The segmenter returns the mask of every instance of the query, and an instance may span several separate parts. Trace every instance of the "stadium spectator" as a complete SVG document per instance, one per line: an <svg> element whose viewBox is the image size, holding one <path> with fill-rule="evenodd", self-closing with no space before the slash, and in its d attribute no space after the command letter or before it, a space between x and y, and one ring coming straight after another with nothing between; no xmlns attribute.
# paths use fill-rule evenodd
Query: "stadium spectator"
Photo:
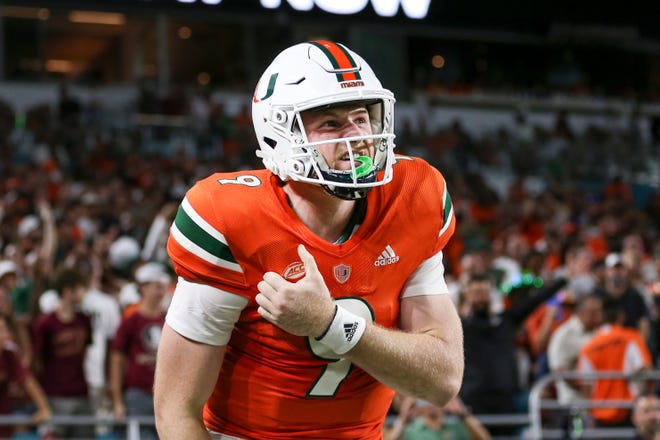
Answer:
<svg viewBox="0 0 660 440"><path fill-rule="evenodd" d="M493 272L496 270L490 265L491 258L489 249L474 250L467 251L461 256L459 265L457 269L458 277L448 277L448 287L453 301L460 310L464 302L461 293L470 278L474 275L478 275L486 273L492 274L492 278L495 279L499 276ZM491 296L491 311L498 312L504 309L504 297L494 284Z"/></svg>
<svg viewBox="0 0 660 440"><path fill-rule="evenodd" d="M397 417L391 428L384 433L383 440L440 440L444 439L463 440L490 440L491 436L486 428L482 424L456 396L443 408L422 400L417 400L408 396L401 398Z"/></svg>
<svg viewBox="0 0 660 440"><path fill-rule="evenodd" d="M40 424L47 421L52 414L44 391L32 374L28 366L22 361L19 348L15 343L10 321L8 317L0 315L0 415L7 415L12 413L12 405L10 387L16 385L23 387L36 409L32 417L33 423ZM14 430L11 426L0 425L0 438L10 438Z"/></svg>
<svg viewBox="0 0 660 440"><path fill-rule="evenodd" d="M643 336L636 329L624 326L625 318L625 312L618 301L612 298L607 298L603 306L605 323L581 349L578 359L578 370L582 373L617 372L623 375L630 375L652 368L652 358ZM592 379L586 378L581 381L584 395L593 401L604 402L608 400L628 400L632 401L635 396L646 390L647 384L638 384L626 378L616 379L604 378ZM630 426L630 412L628 408L611 407L591 408L590 415L597 426L609 427L618 426Z"/></svg>
<svg viewBox="0 0 660 440"><path fill-rule="evenodd" d="M523 274L523 270L522 266L531 250L529 245L524 236L518 233L513 233L500 236L500 238L493 241L494 245L502 249L494 249L495 255L491 262L491 268L501 274L497 280L497 286L510 286L519 283L520 279Z"/></svg>
<svg viewBox="0 0 660 440"><path fill-rule="evenodd" d="M575 244L571 243L565 248L564 264L554 271L554 276L563 276L568 278L568 284L566 289L576 298L584 294L591 293L597 288L598 282L593 270L595 261L592 250L587 246L580 243Z"/></svg>
<svg viewBox="0 0 660 440"><path fill-rule="evenodd" d="M86 293L81 305L81 310L92 319L92 344L88 346L85 358L84 369L89 391L92 411L98 418L108 418L112 413L112 405L109 389L109 359L110 345L115 336L121 320L119 305L115 298L99 289L99 284L96 280ZM111 427L100 423L96 428L96 436L109 432Z"/></svg>
<svg viewBox="0 0 660 440"><path fill-rule="evenodd" d="M638 395L634 402L631 419L633 425L635 429L635 436L633 440L657 440L660 436L660 399L654 392Z"/></svg>
<svg viewBox="0 0 660 440"><path fill-rule="evenodd" d="M597 213L594 221L596 226L593 230L585 230L585 241L587 246L591 249L593 257L595 260L603 259L610 253L617 249L621 226L621 222L617 215L611 212Z"/></svg>
<svg viewBox="0 0 660 440"><path fill-rule="evenodd" d="M653 302L652 293L649 288L649 282L654 280L657 276L653 271L654 262L651 253L647 252L643 234L636 231L624 235L621 242L621 250L620 255L627 270L630 281L630 285L639 292L649 308L653 309ZM653 317L652 309L649 311Z"/></svg>
<svg viewBox="0 0 660 440"><path fill-rule="evenodd" d="M597 284L591 273L592 260L589 248L579 245L569 246L565 253L565 264L554 271L554 275L566 277L567 281L567 286L557 294L535 309L525 322L526 335L535 366L535 378L539 378L547 373L549 369L547 358L547 351L549 340L555 330L572 316L575 305L583 295L591 293Z"/></svg>
<svg viewBox="0 0 660 440"><path fill-rule="evenodd" d="M524 326L531 356L534 364L534 377L539 378L546 374L549 370L547 355L548 344L554 332L564 323L572 317L574 311L576 300L568 289L563 289L548 300L538 306L524 322Z"/></svg>
<svg viewBox="0 0 660 440"><path fill-rule="evenodd" d="M114 416L118 417L154 415L153 396L153 387L157 348L165 319L165 312L162 306L163 299L168 292L170 277L159 263L146 263L138 268L135 273L135 278L141 298L138 308L129 316L123 319L112 342L110 369L110 379ZM153 427L143 426L140 430L141 439L158 439Z"/></svg>
<svg viewBox="0 0 660 440"><path fill-rule="evenodd" d="M84 372L84 362L87 348L92 341L92 328L90 318L79 310L88 286L88 281L75 269L64 267L58 269L53 281L53 287L60 299L54 312L40 314L35 320L33 328L33 342L35 370L47 396L53 415L91 415L88 388ZM60 426L54 428L57 437L91 438L93 434L89 426Z"/></svg>
<svg viewBox="0 0 660 440"><path fill-rule="evenodd" d="M547 353L548 367L551 373L571 372L576 370L578 358L582 346L592 338L595 331L603 322L602 300L600 296L593 294L587 294L580 297L577 302L574 314L556 329L550 338ZM583 399L579 382L575 379L560 379L553 383L557 401L563 407L552 413L550 419L550 423L566 430L573 429L572 425L576 410L573 406Z"/></svg>
<svg viewBox="0 0 660 440"><path fill-rule="evenodd" d="M85 355L84 370L92 413L99 417L109 417L112 413L112 404L110 398L108 382L108 371L110 342L114 337L120 322L120 314L119 305L115 298L98 289L101 274L95 274L94 265L99 263L95 261L98 256L91 254L92 261L76 261L76 267L89 278L91 282L80 305L80 310L91 319L92 333L92 342L87 348ZM55 290L48 290L39 297L39 307L42 313L50 313L56 310L60 303L59 296ZM111 426L100 424L96 426L97 435L111 431Z"/></svg>
<svg viewBox="0 0 660 440"><path fill-rule="evenodd" d="M475 275L468 281L462 294L464 305L461 309L461 319L463 326L465 342L465 359L466 365L463 383L460 393L461 399L477 414L509 414L519 412L515 402L521 391L516 356L515 337L519 327L537 306L557 293L566 283L566 279L560 279L540 289L533 289L529 297L519 301L510 308L496 314L491 312L491 294L494 282L486 275ZM510 435L515 431L506 426L491 429L493 435Z"/></svg>
<svg viewBox="0 0 660 440"><path fill-rule="evenodd" d="M7 274L8 278L5 283L4 289L8 290L10 296L16 341L21 349L24 362L30 366L32 353L30 329L35 313L34 306L36 294L45 287L53 267L57 240L54 216L51 206L44 198L39 197L33 202L38 215L31 214L23 216L20 220L16 229L16 242L6 246L5 253L8 258L2 264L11 269ZM0 278L0 284L4 283Z"/></svg>
<svg viewBox="0 0 660 440"><path fill-rule="evenodd" d="M633 203L633 193L631 185L625 181L621 175L616 175L606 183L604 190L604 198L608 205L617 208L628 206Z"/></svg>
<svg viewBox="0 0 660 440"><path fill-rule="evenodd" d="M571 371L576 370L578 357L582 346L591 339L596 329L601 325L603 320L602 301L601 297L593 294L588 294L579 299L573 316L557 328L551 337L548 348L548 361L551 373ZM558 403L565 405L576 403L582 396L579 388L573 380L561 380L556 383Z"/></svg>
<svg viewBox="0 0 660 440"><path fill-rule="evenodd" d="M605 299L612 298L619 302L625 315L624 326L636 329L641 333L646 341L649 341L650 329L650 312L642 294L633 286L622 255L619 253L609 253L605 260L605 268L604 277L602 285L597 288L596 292Z"/></svg>

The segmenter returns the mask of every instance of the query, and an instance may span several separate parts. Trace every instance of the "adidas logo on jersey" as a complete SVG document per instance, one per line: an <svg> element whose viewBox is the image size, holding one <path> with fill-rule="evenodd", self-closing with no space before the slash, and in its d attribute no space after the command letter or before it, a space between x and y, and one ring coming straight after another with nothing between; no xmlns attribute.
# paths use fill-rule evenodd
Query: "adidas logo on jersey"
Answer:
<svg viewBox="0 0 660 440"><path fill-rule="evenodd" d="M390 245L387 245L383 252L378 257L374 263L374 266L383 266L391 264L398 262L400 257L394 252Z"/></svg>
<svg viewBox="0 0 660 440"><path fill-rule="evenodd" d="M359 325L358 322L354 322L350 323L344 323L344 329L345 337L347 342L351 342Z"/></svg>

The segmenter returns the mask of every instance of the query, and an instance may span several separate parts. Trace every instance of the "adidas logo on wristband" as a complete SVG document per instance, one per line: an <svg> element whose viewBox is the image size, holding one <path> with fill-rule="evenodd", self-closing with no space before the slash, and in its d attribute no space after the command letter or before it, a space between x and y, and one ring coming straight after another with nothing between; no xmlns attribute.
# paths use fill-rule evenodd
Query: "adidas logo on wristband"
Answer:
<svg viewBox="0 0 660 440"><path fill-rule="evenodd" d="M362 317L351 312L337 305L335 315L330 325L323 336L317 340L329 348L335 353L342 356L356 345L364 333L366 328L366 320Z"/></svg>
<svg viewBox="0 0 660 440"><path fill-rule="evenodd" d="M344 326L344 331L346 339L347 342L351 342L358 328L359 324L358 322L355 322L351 323L345 323Z"/></svg>

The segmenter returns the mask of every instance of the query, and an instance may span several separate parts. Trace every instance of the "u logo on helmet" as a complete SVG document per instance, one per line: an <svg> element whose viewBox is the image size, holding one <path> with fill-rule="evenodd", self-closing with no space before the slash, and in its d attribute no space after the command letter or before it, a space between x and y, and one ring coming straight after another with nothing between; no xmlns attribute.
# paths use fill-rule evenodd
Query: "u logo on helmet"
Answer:
<svg viewBox="0 0 660 440"><path fill-rule="evenodd" d="M263 97L259 98L257 98L257 92L259 88L260 82L257 83L253 97L253 103L257 103L264 100L268 98L272 95L274 91L275 85L278 75L278 73L273 73L270 77L266 93Z"/></svg>

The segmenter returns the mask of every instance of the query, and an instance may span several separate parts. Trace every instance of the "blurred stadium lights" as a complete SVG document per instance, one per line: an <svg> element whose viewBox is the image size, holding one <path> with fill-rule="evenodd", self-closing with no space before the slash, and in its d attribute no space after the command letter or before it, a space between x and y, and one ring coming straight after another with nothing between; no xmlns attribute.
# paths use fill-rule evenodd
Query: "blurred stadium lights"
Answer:
<svg viewBox="0 0 660 440"><path fill-rule="evenodd" d="M186 26L182 26L178 28L177 33L178 37L183 40L186 40L192 37L192 31L190 27Z"/></svg>
<svg viewBox="0 0 660 440"><path fill-rule="evenodd" d="M30 7L12 6L5 6L0 8L0 14L5 17L46 20L50 17L50 10L47 8Z"/></svg>
<svg viewBox="0 0 660 440"><path fill-rule="evenodd" d="M442 55L438 54L437 54L432 57L431 62L432 66L437 69L443 68L445 65L445 59Z"/></svg>
<svg viewBox="0 0 660 440"><path fill-rule="evenodd" d="M48 59L46 62L46 70L50 72L63 73L67 74L72 73L78 72L84 68L85 64L80 62L76 62L71 60L55 59Z"/></svg>
<svg viewBox="0 0 660 440"><path fill-rule="evenodd" d="M120 26L126 24L126 19L124 14L118 13L91 11L74 10L68 13L68 17L69 21L76 23L96 24L105 25L111 25Z"/></svg>
<svg viewBox="0 0 660 440"><path fill-rule="evenodd" d="M208 72L200 72L197 76L196 78L197 82L200 86L205 86L209 85L211 78L211 77Z"/></svg>

